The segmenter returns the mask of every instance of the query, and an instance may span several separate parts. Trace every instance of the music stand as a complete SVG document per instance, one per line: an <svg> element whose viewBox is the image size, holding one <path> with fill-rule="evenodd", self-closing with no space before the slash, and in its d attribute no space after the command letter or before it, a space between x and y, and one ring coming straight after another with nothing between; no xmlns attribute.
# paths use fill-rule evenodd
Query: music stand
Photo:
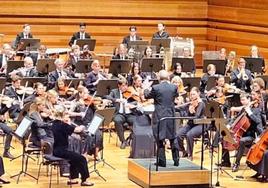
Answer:
<svg viewBox="0 0 268 188"><path fill-rule="evenodd" d="M3 91L4 87L5 89L6 83L6 78L4 77L0 77L0 91ZM2 94L2 93L1 92L1 94Z"/></svg>
<svg viewBox="0 0 268 188"><path fill-rule="evenodd" d="M88 45L89 52L90 51L94 51L96 43L96 39L78 39L76 40L75 40L74 44L78 45L80 48L83 48L84 45Z"/></svg>
<svg viewBox="0 0 268 188"><path fill-rule="evenodd" d="M210 76L208 79L206 89L208 91L216 86L216 81L218 77L216 76ZM229 83L230 81L230 77L225 76L224 79L225 79L225 83Z"/></svg>
<svg viewBox="0 0 268 188"><path fill-rule="evenodd" d="M28 50L33 51L38 49L40 45L40 39L32 38L22 38L20 41L19 48L18 46L18 51Z"/></svg>
<svg viewBox="0 0 268 188"><path fill-rule="evenodd" d="M38 59L36 66L37 71L40 73L44 74L48 74L48 73L53 71L57 68L56 67L55 63L54 63L56 59Z"/></svg>
<svg viewBox="0 0 268 188"><path fill-rule="evenodd" d="M153 72L159 72L163 67L163 60L165 59L161 58L143 58L141 64L141 72L151 72L151 78L153 74Z"/></svg>
<svg viewBox="0 0 268 188"><path fill-rule="evenodd" d="M118 74L125 73L127 74L130 71L132 62L131 60L121 60L115 59L110 61L109 73L113 73L112 74L117 76Z"/></svg>
<svg viewBox="0 0 268 188"><path fill-rule="evenodd" d="M19 173L12 176L10 177L12 178L18 176L17 181L17 185L22 174L27 175L37 180L37 178L26 172L25 166L26 152L26 143L25 141L29 135L29 131L30 127L33 122L33 120L26 116L25 116L14 133L13 134L16 138L20 140L23 147L23 153L15 158L10 161L12 161L18 158L22 157L21 171Z"/></svg>
<svg viewBox="0 0 268 188"><path fill-rule="evenodd" d="M77 73L90 73L88 72L92 71L91 65L93 61L94 60L78 60L78 61L75 65L76 74Z"/></svg>
<svg viewBox="0 0 268 188"><path fill-rule="evenodd" d="M64 79L64 81L67 86L77 88L79 84L80 86L81 82L84 83L85 79L79 78L66 78L68 79Z"/></svg>
<svg viewBox="0 0 268 188"><path fill-rule="evenodd" d="M10 60L6 62L8 63L7 64L6 75L10 75L8 74L13 71L14 70L15 70L24 66L24 61Z"/></svg>
<svg viewBox="0 0 268 188"><path fill-rule="evenodd" d="M252 73L256 73L261 74L263 73L263 69L262 68L264 65L264 60L263 58L259 58L245 57L241 57L245 59L246 63L246 69L250 70Z"/></svg>
<svg viewBox="0 0 268 188"><path fill-rule="evenodd" d="M43 83L45 86L46 81L47 83L47 78L43 77L23 77L21 81L21 85L25 85L27 81L28 83L28 87L33 87L34 84L38 82Z"/></svg>
<svg viewBox="0 0 268 188"><path fill-rule="evenodd" d="M151 44L152 46L156 46L157 53L159 51L161 47L168 48L170 48L170 44L171 40L170 38L164 39L157 39L155 38L151 40Z"/></svg>
<svg viewBox="0 0 268 188"><path fill-rule="evenodd" d="M100 80L98 84L97 85L96 91L97 91L96 95L102 97L106 95L110 95L109 94L112 89L114 89L118 87L117 84L118 86L118 80L116 79L111 79L107 80Z"/></svg>
<svg viewBox="0 0 268 188"><path fill-rule="evenodd" d="M184 77L183 79L182 77L184 87L187 87L186 90L188 92L190 91L192 87L196 87L199 88L200 84L201 77Z"/></svg>
<svg viewBox="0 0 268 188"><path fill-rule="evenodd" d="M216 74L218 74L225 75L225 71L227 62L226 60L204 60L203 63L203 73L207 73L207 67L210 63L211 64L215 65L216 69Z"/></svg>
<svg viewBox="0 0 268 188"><path fill-rule="evenodd" d="M176 63L180 63L182 68L182 72L191 72L191 73L195 71L196 70L195 65L195 63L194 58L183 58L173 57L172 60L172 65L171 69L173 70L175 66Z"/></svg>

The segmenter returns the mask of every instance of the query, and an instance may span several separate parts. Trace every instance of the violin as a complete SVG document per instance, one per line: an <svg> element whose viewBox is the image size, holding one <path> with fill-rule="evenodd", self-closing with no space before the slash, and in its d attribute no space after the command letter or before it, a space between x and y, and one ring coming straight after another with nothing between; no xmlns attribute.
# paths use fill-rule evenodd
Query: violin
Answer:
<svg viewBox="0 0 268 188"><path fill-rule="evenodd" d="M133 87L128 87L128 89L124 92L122 93L124 98L128 100L130 99L134 99L132 100L139 102L141 101L141 99L138 93L137 92Z"/></svg>
<svg viewBox="0 0 268 188"><path fill-rule="evenodd" d="M75 88L66 86L62 87L64 88L59 88L58 91L59 95L62 96L68 95L69 96L76 94L78 92Z"/></svg>
<svg viewBox="0 0 268 188"><path fill-rule="evenodd" d="M21 87L18 89L16 89L16 93L20 95L26 94L29 95L33 94L35 91L32 87L19 86Z"/></svg>
<svg viewBox="0 0 268 188"><path fill-rule="evenodd" d="M193 113L197 112L194 110L198 107L199 103L200 101L201 103L201 99L199 98L195 98L197 99L193 99L191 102L190 100L189 111L189 112L193 114Z"/></svg>

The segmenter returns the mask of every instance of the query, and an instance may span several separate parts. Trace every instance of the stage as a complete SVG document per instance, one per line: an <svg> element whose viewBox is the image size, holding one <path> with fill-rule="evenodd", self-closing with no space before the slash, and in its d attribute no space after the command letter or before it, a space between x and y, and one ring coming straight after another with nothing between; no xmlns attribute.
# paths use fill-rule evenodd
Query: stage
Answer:
<svg viewBox="0 0 268 188"><path fill-rule="evenodd" d="M141 186L145 188L156 187L175 187L192 188L196 187L201 188L208 188L210 180L210 174L209 170L205 169L201 170L199 165L197 165L187 159L180 159L180 165L177 167L173 166L173 160L167 160L167 167L163 168L164 167L159 167L158 171L156 171L156 167L154 164L156 159L129 159L128 164L128 178L132 181Z"/></svg>

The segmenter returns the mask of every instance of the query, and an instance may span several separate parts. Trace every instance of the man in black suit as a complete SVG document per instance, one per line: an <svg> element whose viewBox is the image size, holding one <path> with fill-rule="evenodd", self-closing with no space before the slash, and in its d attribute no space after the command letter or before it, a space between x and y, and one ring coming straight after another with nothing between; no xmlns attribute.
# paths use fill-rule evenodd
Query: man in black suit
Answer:
<svg viewBox="0 0 268 188"><path fill-rule="evenodd" d="M40 45L39 49L38 47L38 52L36 53L32 53L29 55L32 59L34 64L34 66L36 66L39 59L44 59L49 58L49 55L45 52L47 51L47 47L44 45Z"/></svg>
<svg viewBox="0 0 268 188"><path fill-rule="evenodd" d="M137 30L136 26L133 26L129 27L130 34L127 36L123 38L123 42L122 43L127 45L128 46L129 46L129 42L132 41L142 40L142 38L138 35L137 34Z"/></svg>
<svg viewBox="0 0 268 188"><path fill-rule="evenodd" d="M86 32L86 24L84 23L80 23L80 31L73 34L73 35L69 42L69 46L72 46L74 44L75 40L80 39L89 39L92 37L87 33Z"/></svg>
<svg viewBox="0 0 268 188"><path fill-rule="evenodd" d="M172 157L174 162L174 166L178 166L179 164L178 145L176 139L175 123L174 120L166 120L159 122L161 118L168 117L175 117L175 110L174 103L175 99L178 95L177 88L174 84L169 84L169 73L163 69L159 73L160 79L160 83L156 85L152 86L151 92L149 89L150 84L145 84L144 87L145 88L144 95L146 99L153 98L154 100L155 110L153 114L152 120L153 132L158 146L159 156L158 165L164 167L166 166L166 162L165 149L164 143L165 139L169 139L171 145L172 153ZM159 127L159 132L158 130Z"/></svg>
<svg viewBox="0 0 268 188"><path fill-rule="evenodd" d="M127 80L123 77L118 80L118 88L116 89L111 90L110 94L107 96L105 97L108 99L112 101L116 109L115 112L115 116L114 114L113 120L115 124L115 128L118 135L120 142L121 140L121 144L120 148L124 150L127 145L127 143L124 136L124 128L123 126L126 122L130 124L131 125L133 125L135 117L135 116L127 107L127 100L123 97L123 93L127 91L128 87Z"/></svg>
<svg viewBox="0 0 268 188"><path fill-rule="evenodd" d="M9 44L3 44L2 51L0 55L0 74L4 76L5 76L6 72L7 65L7 61L12 60L14 60L15 56L15 52L14 51Z"/></svg>
<svg viewBox="0 0 268 188"><path fill-rule="evenodd" d="M158 32L154 33L152 38L155 39L165 39L169 38L169 34L165 31L165 27L164 23L158 23Z"/></svg>
<svg viewBox="0 0 268 188"><path fill-rule="evenodd" d="M17 74L18 75L21 77L37 77L38 75L38 73L35 67L34 68L34 64L33 61L31 57L25 57L24 60L24 67L21 67L15 70L14 70L8 74L12 76Z"/></svg>
<svg viewBox="0 0 268 188"><path fill-rule="evenodd" d="M19 44L20 44L21 40L22 39L33 38L33 35L31 33L31 28L29 24L25 24L24 26L23 24L23 32L19 33L20 34L17 34L16 38L12 47L14 48L12 49L17 49Z"/></svg>

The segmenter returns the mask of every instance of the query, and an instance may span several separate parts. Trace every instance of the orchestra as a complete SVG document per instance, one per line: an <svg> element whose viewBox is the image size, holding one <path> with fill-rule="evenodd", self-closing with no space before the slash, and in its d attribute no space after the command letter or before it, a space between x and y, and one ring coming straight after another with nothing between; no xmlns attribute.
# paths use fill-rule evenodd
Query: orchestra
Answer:
<svg viewBox="0 0 268 188"><path fill-rule="evenodd" d="M149 117L154 135L155 143L159 151L159 159L157 166L167 167L165 149L169 141L171 149L174 166L180 166L179 157L187 158L191 161L195 159L194 146L197 138L212 130L213 125L197 123L194 120L206 118L207 103L212 101L218 103L223 116L227 121L226 126L236 143L231 143L225 140L221 141L216 137L225 137L217 132L213 143L222 149L222 161L218 165L231 168L233 173L239 171L242 158L247 148L249 148L246 164L258 173L253 177L262 182L267 182L268 172L267 127L266 123L268 115L268 95L266 82L262 76L265 72L265 62L263 61L261 74L257 75L251 71L243 57L236 58L236 51L230 51L228 56L227 49L221 48L218 52L218 59L226 61L222 75L216 74L218 66L210 63L202 76L196 76L199 70L194 69L195 75L182 72L183 64L175 63L170 71L164 69L164 64L159 72L141 72L142 58L159 58L161 54L154 54L154 47L145 45L141 51L141 60L132 59L129 53L129 41L143 40L137 33L137 26L129 26L129 33L118 46L112 59L124 64L124 60L131 60L131 67L129 72L116 75L117 88L108 87L104 96L98 96L97 88L102 81L110 81L111 76L107 74L107 67L103 66L97 54L89 50L87 45L80 47L75 40L92 38L86 31L86 24L81 22L79 32L73 34L69 43L71 51L63 57L56 58L54 64L55 68L45 75L46 82L34 82L30 88L27 79L45 76L37 70L38 59L51 59L55 58L47 53L47 46L41 44L37 50L22 57L15 52L20 48L22 38L26 39L33 38L30 25L24 24L22 32L18 34L12 49L10 45L4 43L0 56L0 75L6 78L0 97L0 129L6 136L3 157L13 159L10 150L13 130L6 124L8 119L17 122L22 111L26 109L26 104L30 104L27 115L32 121L29 140L37 147L42 147L43 143L50 143L54 148L54 155L69 160L71 180L76 178L81 174L81 186L90 186L94 184L87 181L89 174L86 160L88 155L93 155L95 160L99 160L99 153L104 150L102 130L98 129L95 135L90 135L85 131L90 125L96 110L106 108L108 103L115 108L112 120L115 126L115 130L120 142L120 149L124 149L131 144L125 137L125 129L130 128L130 140L133 133L133 126L138 116L145 115ZM76 71L77 62L82 59L92 60L89 71L80 75ZM166 39L170 37L163 23L158 23L158 31L153 34L153 39ZM14 59L19 58L24 62L23 66L15 69L7 74L7 62ZM167 120L160 123L160 119L165 117L177 117L183 120L182 125L176 133L174 120ZM184 79L191 79L195 77L201 77L197 87L190 85L184 85ZM175 58L194 58L190 48L182 46L183 56ZM258 47L253 44L249 56L253 58L261 58ZM139 108L149 104L154 105L154 111L147 114ZM235 160L231 167L229 151L236 151ZM209 79L216 77L212 88L208 88ZM20 84L26 79L25 85ZM70 184L77 182L71 181Z"/></svg>

